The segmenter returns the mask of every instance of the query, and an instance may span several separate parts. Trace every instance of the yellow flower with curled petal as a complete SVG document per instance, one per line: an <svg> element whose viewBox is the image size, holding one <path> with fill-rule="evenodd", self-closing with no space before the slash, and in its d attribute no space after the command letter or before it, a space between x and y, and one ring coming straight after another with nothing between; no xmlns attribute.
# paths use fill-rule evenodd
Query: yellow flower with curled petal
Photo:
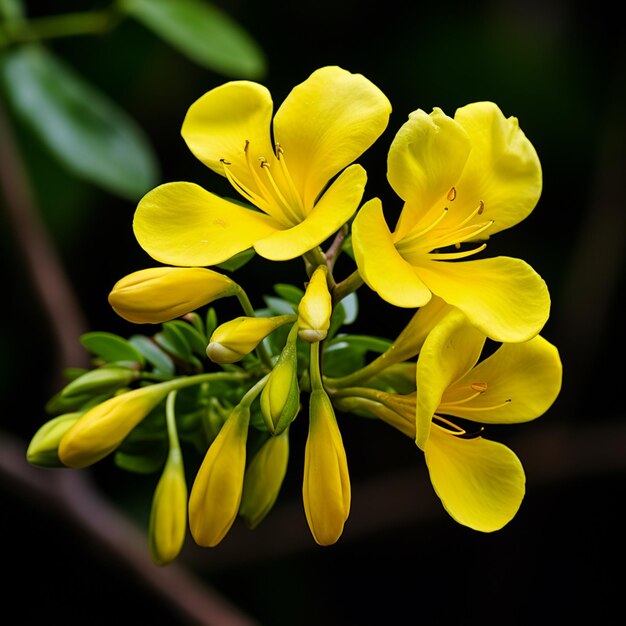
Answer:
<svg viewBox="0 0 626 626"><path fill-rule="evenodd" d="M435 295L462 310L476 327L492 339L505 342L525 341L539 333L549 316L550 297L544 280L523 260L507 257L464 260L483 250L487 244L477 244L494 234L517 224L531 213L539 199L542 188L542 171L536 151L513 117L506 118L494 103L477 102L458 109L453 120L436 107L430 115L421 110L413 112L394 138L388 154L388 180L404 204L395 229L392 233L386 224L380 199L375 198L364 204L353 222L353 245L356 260L363 280L386 301L401 307L422 307ZM466 243L476 246L462 250Z"/></svg>
<svg viewBox="0 0 626 626"><path fill-rule="evenodd" d="M212 266L252 246L260 256L273 260L288 260L303 254L326 240L353 216L361 200L366 180L365 170L354 162L384 132L392 107L384 94L364 76L333 66L319 69L291 91L272 119L273 103L269 91L262 85L248 81L231 81L207 92L190 106L182 126L182 135L193 154L213 171L227 178L239 194L260 211L249 209L236 202L221 198L192 183L184 182L166 183L152 190L139 202L134 219L134 231L139 244L155 259L166 264L186 266Z"/></svg>
<svg viewBox="0 0 626 626"><path fill-rule="evenodd" d="M334 401L341 411L367 411L415 440L419 448L423 450L432 485L447 512L459 523L482 532L496 531L506 525L518 511L525 493L525 473L519 458L507 446L481 437L483 425L523 423L536 419L548 410L561 390L562 366L557 349L539 334L527 342L504 343L488 357L480 360L486 339L459 311L452 310L429 334L420 351L416 369L417 391L406 395L395 394L372 388L343 389ZM477 423L476 428L469 430L459 423L463 420Z"/></svg>

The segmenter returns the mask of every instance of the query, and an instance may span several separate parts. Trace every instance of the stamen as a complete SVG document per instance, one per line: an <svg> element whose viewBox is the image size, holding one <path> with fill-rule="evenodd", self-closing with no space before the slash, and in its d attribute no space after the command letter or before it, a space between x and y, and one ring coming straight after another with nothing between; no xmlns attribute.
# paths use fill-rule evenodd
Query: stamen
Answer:
<svg viewBox="0 0 626 626"><path fill-rule="evenodd" d="M448 209L446 206L439 215L435 219L432 223L423 229L415 233L411 233L406 237L402 239L399 243L403 246L421 237L436 227L443 219L447 215Z"/></svg>
<svg viewBox="0 0 626 626"><path fill-rule="evenodd" d="M300 222L300 218L291 210L291 206L282 193L276 183L271 173L270 169L270 165L267 160L263 157L259 157L260 165L261 169L265 171L272 187L279 201L283 206L285 210L296 222Z"/></svg>
<svg viewBox="0 0 626 626"><path fill-rule="evenodd" d="M487 244L483 244L476 248L456 253L430 253L428 257L432 260L454 260L459 259L466 258L475 254L483 250L487 247Z"/></svg>
<svg viewBox="0 0 626 626"><path fill-rule="evenodd" d="M224 166L224 172L226 177L233 186L253 204L269 215L272 215L271 208L267 204L264 198L251 190L232 174L229 167L232 163L224 159L220 159L220 160Z"/></svg>
<svg viewBox="0 0 626 626"><path fill-rule="evenodd" d="M487 383L485 382L477 382L471 384L470 387L474 390L480 393L482 393L486 391L488 387Z"/></svg>
<svg viewBox="0 0 626 626"><path fill-rule="evenodd" d="M465 406L461 408L465 412L476 412L489 411L501 408L512 402L510 398L501 403L490 406L473 407ZM442 403L437 409L445 413L445 410L447 406L454 404L455 403Z"/></svg>
<svg viewBox="0 0 626 626"><path fill-rule="evenodd" d="M447 195L447 196L448 201L452 201L451 202L455 200L457 195L456 189L453 185L449 191Z"/></svg>
<svg viewBox="0 0 626 626"><path fill-rule="evenodd" d="M484 426L478 426L478 430L471 432L467 431L456 424L438 415L433 415L433 421L436 425L445 430L452 435L462 439L471 439L478 438L484 432L485 428Z"/></svg>
<svg viewBox="0 0 626 626"><path fill-rule="evenodd" d="M302 198L296 187L290 174L287 165L284 155L284 149L280 143L276 142L275 145L276 156L284 178L287 183L291 197L292 202L297 206L303 220L306 216Z"/></svg>

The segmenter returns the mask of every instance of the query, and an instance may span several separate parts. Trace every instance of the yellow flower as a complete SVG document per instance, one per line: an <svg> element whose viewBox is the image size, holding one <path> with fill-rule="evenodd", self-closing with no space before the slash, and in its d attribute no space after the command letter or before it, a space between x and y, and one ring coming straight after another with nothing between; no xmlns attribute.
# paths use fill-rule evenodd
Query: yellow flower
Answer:
<svg viewBox="0 0 626 626"><path fill-rule="evenodd" d="M316 71L289 94L272 119L273 103L269 91L262 85L248 81L231 81L208 92L191 105L183 123L182 135L193 154L213 171L227 178L242 197L261 211L251 210L238 203L213 195L198 185L186 182L166 183L149 192L140 202L135 213L134 231L139 244L155 259L166 264L186 266L211 266L222 262L251 247L263 257L274 260L292 259L321 244L351 218L361 200L367 176L361 166L351 163L373 144L386 127L391 109L389 101L380 90L362 75L350 73L338 67L324 67Z"/></svg>
<svg viewBox="0 0 626 626"><path fill-rule="evenodd" d="M48 421L39 428L31 440L28 447L26 455L28 462L33 465L41 467L62 467L63 465L58 457L58 449L60 441L65 434L78 420L82 414L81 412L73 412L60 415Z"/></svg>
<svg viewBox="0 0 626 626"><path fill-rule="evenodd" d="M233 363L240 360L255 349L261 341L280 326L295 320L295 316L287 314L269 317L254 317L240 316L218 326L212 334L206 351L209 358L216 363L224 364Z"/></svg>
<svg viewBox="0 0 626 626"><path fill-rule="evenodd" d="M342 534L345 522L349 515L351 500L351 489L346 454L331 401L325 391L320 388L314 388L310 395L309 430L305 450L305 461L303 487L303 499L306 518L311 532L318 545L326 546L335 543Z"/></svg>
<svg viewBox="0 0 626 626"><path fill-rule="evenodd" d="M505 342L525 341L538 334L549 316L550 300L545 281L523 260L507 257L463 260L485 249L485 243L463 250L463 244L479 242L522 221L534 208L542 191L542 173L538 156L514 117L506 118L494 103L477 102L458 109L453 120L436 107L430 115L421 110L413 112L394 138L388 156L388 181L404 203L395 231L391 232L386 223L380 199L375 198L364 204L353 222L353 246L356 260L363 280L386 301L400 307L422 307L435 295L462 310L476 327L492 339Z"/></svg>
<svg viewBox="0 0 626 626"><path fill-rule="evenodd" d="M330 326L330 320L332 312L332 301L327 282L328 266L320 265L314 271L298 306L298 333L300 338L305 341L311 343L319 342L326 338L327 332Z"/></svg>
<svg viewBox="0 0 626 626"><path fill-rule="evenodd" d="M214 271L203 268L156 267L142 270L129 274L117 282L109 295L109 302L118 315L130 322L156 324L182 316L220 298L236 294L240 289L236 283L226 276Z"/></svg>
<svg viewBox="0 0 626 626"><path fill-rule="evenodd" d="M204 547L213 547L220 543L231 527L236 518L241 500L246 462L246 445L250 413L250 406L240 404L233 409L216 438L211 444L197 473L191 490L188 506L190 531L197 544Z"/></svg>
<svg viewBox="0 0 626 626"><path fill-rule="evenodd" d="M126 437L165 397L172 387L171 383L161 383L126 392L111 398L85 412L63 436L59 442L58 454L60 461L68 467L83 468L100 460L116 449Z"/></svg>

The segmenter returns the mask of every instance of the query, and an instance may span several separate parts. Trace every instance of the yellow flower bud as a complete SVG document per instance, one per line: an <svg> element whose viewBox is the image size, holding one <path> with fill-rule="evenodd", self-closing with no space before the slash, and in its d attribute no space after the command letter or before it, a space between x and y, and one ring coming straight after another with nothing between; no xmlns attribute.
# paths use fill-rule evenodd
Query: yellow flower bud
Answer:
<svg viewBox="0 0 626 626"><path fill-rule="evenodd" d="M279 494L287 469L289 454L289 429L285 428L279 435L270 437L254 456L245 473L242 497L239 513L249 528L254 530L272 508Z"/></svg>
<svg viewBox="0 0 626 626"><path fill-rule="evenodd" d="M36 466L43 467L63 467L58 455L58 449L61 439L65 434L76 422L82 414L82 412L71 412L55 417L44 424L39 428L31 440L27 450L26 456L29 463Z"/></svg>
<svg viewBox="0 0 626 626"><path fill-rule="evenodd" d="M261 412L268 429L272 434L279 434L294 420L300 408L300 393L297 374L297 346L296 346L298 327L294 324L283 349L271 372L267 383L261 392L260 401Z"/></svg>
<svg viewBox="0 0 626 626"><path fill-rule="evenodd" d="M311 533L318 544L324 546L334 544L342 534L344 525L349 515L351 500L351 489L346 456L341 436L331 402L325 391L320 388L314 388L310 396L310 416L309 431L305 449L305 461L303 487L303 499L306 517Z"/></svg>
<svg viewBox="0 0 626 626"><path fill-rule="evenodd" d="M182 457L180 448L176 447L170 450L166 464L157 486L153 497L149 527L149 543L151 558L158 565L164 565L174 560L180 552L184 543L187 525L187 488Z"/></svg>
<svg viewBox="0 0 626 626"><path fill-rule="evenodd" d="M109 302L117 314L130 322L137 323L157 324L180 317L217 299L236 294L239 289L238 285L226 276L209 269L192 267L157 267L142 270L132 273L121 279L115 284L109 295Z"/></svg>
<svg viewBox="0 0 626 626"><path fill-rule="evenodd" d="M272 317L251 317L241 316L222 324L215 329L206 350L208 357L216 363L223 364L233 363L240 360L255 349L260 342L273 331L280 326L295 319L295 316L286 314Z"/></svg>
<svg viewBox="0 0 626 626"><path fill-rule="evenodd" d="M76 468L86 467L100 460L116 449L125 438L163 399L171 388L171 384L163 383L144 387L112 397L84 413L61 439L58 450L59 458L64 465Z"/></svg>
<svg viewBox="0 0 626 626"><path fill-rule="evenodd" d="M319 265L313 273L298 307L298 317L299 335L301 339L309 343L321 342L326 337L330 324L330 319L332 311L332 301L327 282L328 269L326 265Z"/></svg>
<svg viewBox="0 0 626 626"><path fill-rule="evenodd" d="M191 534L197 544L206 547L216 546L224 537L230 529L237 515L241 499L246 460L246 445L250 414L250 406L240 404L234 408L217 436L210 446L194 480L189 500L189 523Z"/></svg>

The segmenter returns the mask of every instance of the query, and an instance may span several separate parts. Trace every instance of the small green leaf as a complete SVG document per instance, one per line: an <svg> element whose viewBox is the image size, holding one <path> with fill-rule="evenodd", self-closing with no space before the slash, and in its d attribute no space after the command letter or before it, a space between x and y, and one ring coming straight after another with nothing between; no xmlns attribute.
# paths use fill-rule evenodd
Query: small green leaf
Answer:
<svg viewBox="0 0 626 626"><path fill-rule="evenodd" d="M209 339L218 325L218 321L216 311L214 307L210 307L207 311L206 315L205 330L206 337Z"/></svg>
<svg viewBox="0 0 626 626"><path fill-rule="evenodd" d="M166 446L164 444L157 446L152 446L152 449L146 450L140 454L128 453L121 450L117 450L114 456L114 461L117 466L127 471L140 474L151 474L159 470L164 464L167 452Z"/></svg>
<svg viewBox="0 0 626 626"><path fill-rule="evenodd" d="M7 53L0 68L0 76L4 82L9 99L16 114L30 127L40 140L65 167L76 175L98 185L111 192L135 201L156 184L158 177L158 165L152 149L141 128L116 104L67 65L40 46L30 45L16 48Z"/></svg>
<svg viewBox="0 0 626 626"><path fill-rule="evenodd" d="M162 323L162 332L155 334L154 339L156 343L176 357L186 362L190 361L192 357L192 350L185 337L177 327L168 322Z"/></svg>
<svg viewBox="0 0 626 626"><path fill-rule="evenodd" d="M222 269L233 272L242 267L255 256L256 253L254 249L250 248L239 253L235 255L228 260L216 266Z"/></svg>
<svg viewBox="0 0 626 626"><path fill-rule="evenodd" d="M288 302L297 306L302 298L304 294L304 290L293 285L281 283L277 283L279 284L274 285L274 289L279 296Z"/></svg>
<svg viewBox="0 0 626 626"><path fill-rule="evenodd" d="M343 324L346 325L352 324L357 318L358 314L358 301L357 294L354 292L349 294L341 300L340 304L344 308L345 314L345 318Z"/></svg>
<svg viewBox="0 0 626 626"><path fill-rule="evenodd" d="M265 75L266 63L264 55L256 42L243 28L221 9L209 2L198 0L125 0L120 4L126 12L193 61L207 68L229 76L251 78L259 78Z"/></svg>
<svg viewBox="0 0 626 626"><path fill-rule="evenodd" d="M202 357L206 357L206 352L207 342L202 334L198 331L196 327L181 320L173 320L163 325L164 329L167 327L176 329L184 339L191 350Z"/></svg>
<svg viewBox="0 0 626 626"><path fill-rule="evenodd" d="M175 365L170 356L165 353L156 343L147 337L142 335L134 335L129 338L129 342L137 349L154 368L155 373L160 373L173 376L176 370Z"/></svg>
<svg viewBox="0 0 626 626"><path fill-rule="evenodd" d="M272 296L263 296L265 303L272 313L274 315L292 314L297 313L297 305L293 305L286 301L281 298L277 298Z"/></svg>
<svg viewBox="0 0 626 626"><path fill-rule="evenodd" d="M143 355L127 340L113 333L96 331L83 334L80 338L80 342L85 348L93 354L101 358L106 362L127 361L137 363L143 366L145 362Z"/></svg>

